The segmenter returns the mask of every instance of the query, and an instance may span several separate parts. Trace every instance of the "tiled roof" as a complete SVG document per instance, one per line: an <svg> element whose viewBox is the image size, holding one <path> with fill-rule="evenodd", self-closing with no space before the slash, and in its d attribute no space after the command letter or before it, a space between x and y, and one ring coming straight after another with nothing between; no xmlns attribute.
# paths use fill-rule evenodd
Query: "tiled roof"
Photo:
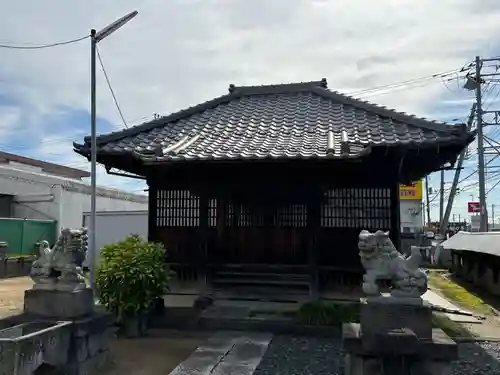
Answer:
<svg viewBox="0 0 500 375"><path fill-rule="evenodd" d="M165 161L205 159L321 158L353 158L369 152L370 146L419 145L456 142L466 144L471 138L463 124L451 125L430 121L356 99L327 89L326 79L314 82L263 86L229 87L229 94L187 109L129 129L100 136L97 140L99 153L116 154L130 153L145 161ZM90 140L87 136L83 145L74 143L76 153L88 155Z"/></svg>

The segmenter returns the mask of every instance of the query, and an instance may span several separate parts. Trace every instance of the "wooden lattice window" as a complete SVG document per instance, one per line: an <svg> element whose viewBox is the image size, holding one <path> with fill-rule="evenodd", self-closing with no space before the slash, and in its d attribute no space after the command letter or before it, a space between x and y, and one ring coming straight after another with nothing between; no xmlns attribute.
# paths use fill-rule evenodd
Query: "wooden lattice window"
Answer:
<svg viewBox="0 0 500 375"><path fill-rule="evenodd" d="M307 226L307 206L304 204L289 204L291 205L279 206L275 211L274 218L274 226L285 227L303 227Z"/></svg>
<svg viewBox="0 0 500 375"><path fill-rule="evenodd" d="M216 227L217 221L217 199L213 198L209 200L208 209L208 223L209 227Z"/></svg>
<svg viewBox="0 0 500 375"><path fill-rule="evenodd" d="M199 197L194 196L187 190L158 190L157 195L157 227L195 227L200 225L200 202Z"/></svg>
<svg viewBox="0 0 500 375"><path fill-rule="evenodd" d="M253 207L243 204L227 203L224 207L223 213L225 216L225 222L227 227L260 227L268 225L278 227L305 227L307 224L307 206L304 204L291 204L277 207L273 209L258 207ZM217 221L217 199L212 199L209 204L209 225L215 228Z"/></svg>
<svg viewBox="0 0 500 375"><path fill-rule="evenodd" d="M235 227L256 227L264 225L264 216L261 211L248 206L244 204L235 204L231 203L226 205L226 225L229 227L237 226Z"/></svg>
<svg viewBox="0 0 500 375"><path fill-rule="evenodd" d="M391 193L390 189L378 188L337 188L326 191L325 196L326 202L323 203L321 209L321 226L335 228L354 228L377 229L387 229L391 228Z"/></svg>

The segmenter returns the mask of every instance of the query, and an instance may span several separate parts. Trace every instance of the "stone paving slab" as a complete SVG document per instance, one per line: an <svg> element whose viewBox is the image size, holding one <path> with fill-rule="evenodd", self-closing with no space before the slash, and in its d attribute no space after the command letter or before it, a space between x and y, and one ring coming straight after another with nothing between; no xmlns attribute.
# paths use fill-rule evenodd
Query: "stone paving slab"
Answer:
<svg viewBox="0 0 500 375"><path fill-rule="evenodd" d="M272 338L272 334L264 333L218 332L211 337L197 348L187 359L176 367L169 375L229 375L233 374L250 375L254 372L263 357Z"/></svg>
<svg viewBox="0 0 500 375"><path fill-rule="evenodd" d="M470 311L462 309L430 289L421 297L428 303L433 306L451 310L455 310L466 313L471 313ZM458 323L481 324L482 322L478 319L473 316L462 315L447 313L445 315L451 320Z"/></svg>

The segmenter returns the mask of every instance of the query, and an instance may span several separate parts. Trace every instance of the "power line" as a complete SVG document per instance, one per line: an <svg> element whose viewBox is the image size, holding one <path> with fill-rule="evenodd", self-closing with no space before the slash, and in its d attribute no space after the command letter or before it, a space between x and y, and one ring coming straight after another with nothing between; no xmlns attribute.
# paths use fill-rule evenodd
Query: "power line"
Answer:
<svg viewBox="0 0 500 375"><path fill-rule="evenodd" d="M413 79L383 85L351 92L346 94L353 96L368 93L368 92L377 91L405 86L406 86L424 81L431 80L438 78L443 78L456 73L460 72L460 69L455 69L450 71L440 73L436 73L431 75Z"/></svg>
<svg viewBox="0 0 500 375"><path fill-rule="evenodd" d="M430 80L432 81L427 81L421 82L417 85L418 82L412 85L393 86L391 91L386 91L389 89L385 89L378 91L367 92L366 94L362 93L358 94L364 97L371 96L377 96L391 94L395 92L405 91L410 89L414 89L423 87L438 83L443 85L443 82L439 81L434 81ZM451 81L460 78L464 78L462 77L457 77L459 78L454 78L448 79L445 81Z"/></svg>
<svg viewBox="0 0 500 375"><path fill-rule="evenodd" d="M24 45L4 44L0 44L0 48L8 49L25 50L33 50L50 48L60 46L66 45L74 43L79 42L90 37L90 35L88 35L83 37L75 39L47 44L35 45Z"/></svg>
<svg viewBox="0 0 500 375"><path fill-rule="evenodd" d="M486 196L487 195L500 184L500 180L496 182L495 185L494 185L486 192Z"/></svg>
<svg viewBox="0 0 500 375"><path fill-rule="evenodd" d="M101 57L99 50L96 44L96 50L99 62L105 77L106 82L112 96L115 105L121 118L124 125L124 127L128 129L128 126L124 117L121 109L118 103L116 96L112 87L108 76Z"/></svg>

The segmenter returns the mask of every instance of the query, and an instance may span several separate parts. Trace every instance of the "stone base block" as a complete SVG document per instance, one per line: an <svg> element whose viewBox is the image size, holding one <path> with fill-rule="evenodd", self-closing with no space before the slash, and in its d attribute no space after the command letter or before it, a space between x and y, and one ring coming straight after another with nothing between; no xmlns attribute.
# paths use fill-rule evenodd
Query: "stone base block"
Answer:
<svg viewBox="0 0 500 375"><path fill-rule="evenodd" d="M410 329L420 339L430 339L432 336L432 309L426 304L409 304L387 303L382 300L378 302L374 301L367 302L363 301L361 304L361 312L360 316L361 326L361 330L364 334L369 335L383 333L399 329Z"/></svg>
<svg viewBox="0 0 500 375"><path fill-rule="evenodd" d="M345 375L377 375L382 374L393 375L440 375L447 374L450 369L450 363L458 358L458 345L440 329L432 329L431 339L420 340L410 329L396 329L388 331L387 334L376 333L367 336L361 329L361 325L356 323L348 323L343 325L343 351L345 355Z"/></svg>
<svg viewBox="0 0 500 375"><path fill-rule="evenodd" d="M94 299L92 290L88 288L79 290L73 291L30 289L25 291L24 304L24 312L40 317L61 320L70 320L83 317L91 314L94 310Z"/></svg>
<svg viewBox="0 0 500 375"><path fill-rule="evenodd" d="M428 363L424 366L429 367L430 363L437 364L443 364L458 359L458 345L453 340L440 329L432 329L432 335L431 339L419 340L409 329L401 330L394 330L385 335L380 334L366 335L362 332L360 324L356 323L345 323L342 328L342 341L344 353L349 354L348 359L353 367L358 368L361 360L364 367L371 367L375 363L380 364L381 359L395 357L406 360L409 363ZM369 372L360 372L352 374L372 374ZM440 366L432 365L436 368Z"/></svg>

